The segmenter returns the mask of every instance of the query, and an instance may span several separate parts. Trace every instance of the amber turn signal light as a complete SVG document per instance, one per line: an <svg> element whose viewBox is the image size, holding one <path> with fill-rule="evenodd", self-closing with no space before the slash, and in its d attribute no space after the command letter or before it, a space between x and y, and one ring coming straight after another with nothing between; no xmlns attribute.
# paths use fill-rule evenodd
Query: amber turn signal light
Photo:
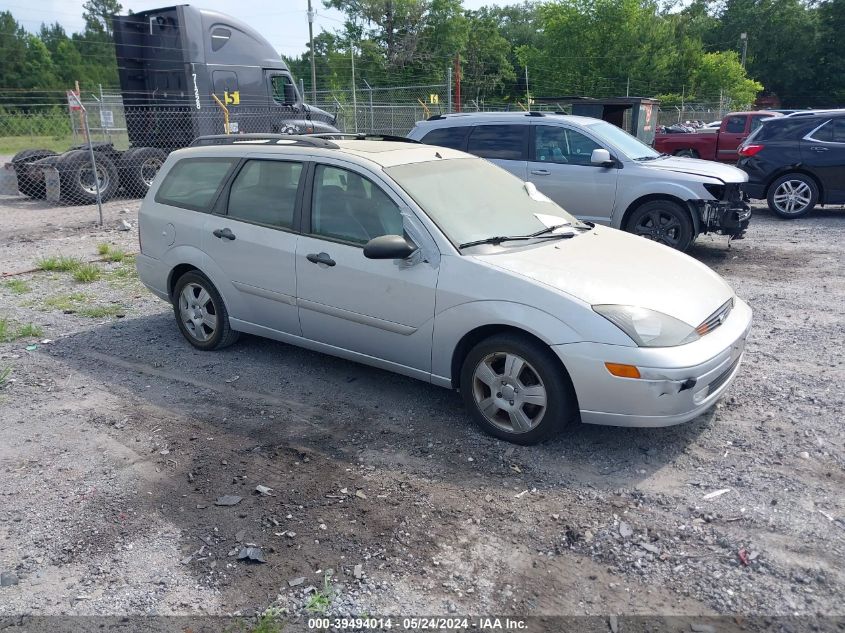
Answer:
<svg viewBox="0 0 845 633"><path fill-rule="evenodd" d="M636 366L606 362L605 365L608 371L614 376L626 378L640 378L641 374Z"/></svg>

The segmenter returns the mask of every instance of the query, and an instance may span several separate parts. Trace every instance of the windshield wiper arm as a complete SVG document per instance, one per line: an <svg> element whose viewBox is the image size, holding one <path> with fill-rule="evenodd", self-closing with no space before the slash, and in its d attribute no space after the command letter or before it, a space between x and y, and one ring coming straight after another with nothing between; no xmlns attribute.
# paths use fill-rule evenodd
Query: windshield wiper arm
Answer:
<svg viewBox="0 0 845 633"><path fill-rule="evenodd" d="M536 237L550 233L552 233L556 230L562 228L566 226L571 226L571 222L567 222L554 225L550 226L528 235L525 237Z"/></svg>
<svg viewBox="0 0 845 633"><path fill-rule="evenodd" d="M489 244L498 245L506 241L523 241L535 239L551 240L554 239L566 239L575 237L576 233L561 233L563 234L541 235L505 236L496 236L459 244L458 248L461 249L484 244Z"/></svg>

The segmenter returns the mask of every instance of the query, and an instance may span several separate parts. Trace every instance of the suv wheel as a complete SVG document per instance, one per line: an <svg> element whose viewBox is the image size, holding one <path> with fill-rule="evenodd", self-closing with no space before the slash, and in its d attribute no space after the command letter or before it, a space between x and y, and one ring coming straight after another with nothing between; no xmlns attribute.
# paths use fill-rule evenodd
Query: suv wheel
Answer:
<svg viewBox="0 0 845 633"><path fill-rule="evenodd" d="M502 439L519 444L535 444L558 432L577 415L576 397L568 376L547 347L526 337L512 334L499 334L482 341L471 350L464 361L460 381L462 396L473 418L487 432Z"/></svg>
<svg viewBox="0 0 845 633"><path fill-rule="evenodd" d="M808 214L815 206L818 200L818 187L813 179L803 174L797 173L790 173L779 178L770 185L767 196L768 205L771 211L783 218L797 218Z"/></svg>
<svg viewBox="0 0 845 633"><path fill-rule="evenodd" d="M681 251L687 250L694 239L693 227L689 213L678 203L668 200L654 200L645 203L636 208L626 223L625 230L635 234L661 243Z"/></svg>
<svg viewBox="0 0 845 633"><path fill-rule="evenodd" d="M234 343L238 338L239 332L231 329L227 310L220 294L208 278L198 271L189 271L179 278L174 289L172 298L175 314L179 328L185 338L195 347L202 350L211 350L224 348Z"/></svg>

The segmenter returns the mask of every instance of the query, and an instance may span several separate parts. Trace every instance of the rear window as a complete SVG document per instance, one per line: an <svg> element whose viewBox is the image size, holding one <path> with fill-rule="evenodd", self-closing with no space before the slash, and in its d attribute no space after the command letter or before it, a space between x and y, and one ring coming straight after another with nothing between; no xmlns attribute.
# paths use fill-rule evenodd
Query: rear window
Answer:
<svg viewBox="0 0 845 633"><path fill-rule="evenodd" d="M422 138L422 142L428 144L464 151L466 150L466 145L467 137L471 129L468 125L463 127L446 127L433 130L427 134Z"/></svg>
<svg viewBox="0 0 845 633"><path fill-rule="evenodd" d="M165 177L155 196L156 202L198 211L208 211L214 199L226 176L237 159L233 158L188 158L177 162Z"/></svg>
<svg viewBox="0 0 845 633"><path fill-rule="evenodd" d="M474 128L469 138L468 152L484 158L507 160L527 160L526 149L529 127L528 125L482 125Z"/></svg>
<svg viewBox="0 0 845 633"><path fill-rule="evenodd" d="M730 116L727 121L725 128L725 132L730 133L743 133L745 129L746 121L746 116Z"/></svg>
<svg viewBox="0 0 845 633"><path fill-rule="evenodd" d="M811 138L817 141L837 143L845 143L845 118L835 119L829 121L813 132Z"/></svg>

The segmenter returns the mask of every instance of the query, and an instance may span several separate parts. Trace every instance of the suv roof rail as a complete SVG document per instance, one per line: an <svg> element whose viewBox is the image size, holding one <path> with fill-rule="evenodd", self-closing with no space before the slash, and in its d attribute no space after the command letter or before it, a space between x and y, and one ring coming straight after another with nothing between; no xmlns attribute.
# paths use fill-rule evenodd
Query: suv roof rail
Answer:
<svg viewBox="0 0 845 633"><path fill-rule="evenodd" d="M197 137L189 146L193 147L219 145L250 144L258 145L264 144L296 145L329 149L339 149L338 145L326 139L311 135L270 134L256 133L248 134L222 135L210 135Z"/></svg>
<svg viewBox="0 0 845 633"><path fill-rule="evenodd" d="M420 144L419 141L405 137L393 135L365 133L319 133L307 135L310 138L344 140L342 139L363 140L375 140L410 143L415 144Z"/></svg>
<svg viewBox="0 0 845 633"><path fill-rule="evenodd" d="M525 116L532 117L544 117L547 115L543 112L537 111L529 111L525 113Z"/></svg>

